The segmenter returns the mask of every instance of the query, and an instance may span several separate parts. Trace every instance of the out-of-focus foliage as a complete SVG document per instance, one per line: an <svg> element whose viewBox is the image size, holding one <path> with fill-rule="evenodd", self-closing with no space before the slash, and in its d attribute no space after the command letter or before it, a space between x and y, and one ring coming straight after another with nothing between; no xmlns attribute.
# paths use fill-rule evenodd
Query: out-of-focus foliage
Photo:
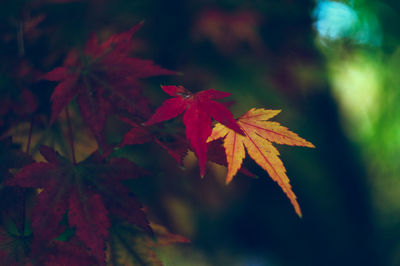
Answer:
<svg viewBox="0 0 400 266"><path fill-rule="evenodd" d="M400 40L400 32L398 27L394 26L400 22L399 5L398 1L382 1L378 2L355 0L353 1L318 1L317 6L313 14L316 20L315 25L317 35L316 42L318 48L324 55L327 61L327 74L333 95L339 105L341 122L346 134L357 149L361 152L360 156L366 172L365 181L368 185L375 223L382 241L381 248L381 255L387 265L397 265L400 261L399 251L400 247L398 229L400 213L400 182L399 175L400 165L398 160L400 148L400 118L398 108L398 102L400 98L400 85L398 76Z"/></svg>

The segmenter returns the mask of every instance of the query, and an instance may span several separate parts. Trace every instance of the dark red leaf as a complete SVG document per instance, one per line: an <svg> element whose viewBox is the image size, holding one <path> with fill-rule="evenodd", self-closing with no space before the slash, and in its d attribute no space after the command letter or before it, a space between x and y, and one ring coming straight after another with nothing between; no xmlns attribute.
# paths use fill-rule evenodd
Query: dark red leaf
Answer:
<svg viewBox="0 0 400 266"><path fill-rule="evenodd" d="M104 206L100 196L96 194L87 193L83 194L75 190L69 198L69 205L68 220L71 226L75 227L77 236L90 250L100 265L105 265L105 250L106 246L105 242L108 237L108 229L111 225L107 216L108 212Z"/></svg>
<svg viewBox="0 0 400 266"><path fill-rule="evenodd" d="M47 179L49 174L56 169L55 165L47 163L41 162L37 162L26 166L20 171L11 179L5 182L5 185L11 186L30 187L42 187Z"/></svg>
<svg viewBox="0 0 400 266"><path fill-rule="evenodd" d="M182 86L178 86L168 85L166 86L161 86L162 90L171 96L179 96L179 95L183 96L188 93L184 87Z"/></svg>
<svg viewBox="0 0 400 266"><path fill-rule="evenodd" d="M52 124L60 113L76 95L78 88L76 86L77 81L75 77L67 77L69 78L62 80L54 90L51 96L52 106L51 122Z"/></svg>
<svg viewBox="0 0 400 266"><path fill-rule="evenodd" d="M186 108L187 103L184 99L180 97L175 97L177 98L173 98L165 100L162 105L158 108L151 118L146 122L147 125L151 125L157 123L173 118L184 112L187 107Z"/></svg>
<svg viewBox="0 0 400 266"><path fill-rule="evenodd" d="M57 237L65 230L65 226L59 225L64 215L68 208L68 199L70 190L61 184L56 182L57 180L50 179L38 197L32 215L32 226L34 233L34 249L40 249L43 242L49 241Z"/></svg>
<svg viewBox="0 0 400 266"><path fill-rule="evenodd" d="M105 126L107 115L111 109L110 103L105 100L102 96L104 90L100 88L97 91L98 94L93 96L90 95L90 90L80 92L77 98L77 102L79 107L80 112L89 127L93 133L96 139L101 145L102 148L106 145L104 141L104 132L103 130Z"/></svg>
<svg viewBox="0 0 400 266"><path fill-rule="evenodd" d="M120 145L120 147L125 147L123 146L127 145L143 144L150 141L154 138L153 137L148 130L142 127L134 127L136 128L132 128L129 132L125 134L122 141Z"/></svg>
<svg viewBox="0 0 400 266"><path fill-rule="evenodd" d="M39 253L40 257L40 261L42 265L49 266L59 265L66 266L91 266L96 265L96 261L82 245L75 239L71 239L67 242L59 241L56 240L50 243L46 248L42 247L41 253Z"/></svg>
<svg viewBox="0 0 400 266"><path fill-rule="evenodd" d="M65 225L60 223L67 212L69 226L76 229L75 234L89 250L100 266L105 264L105 246L108 236L108 230L110 226L109 215L112 214L113 219L125 220L150 232L152 232L141 205L125 186L120 181L132 178L136 178L144 173L142 169L126 159L120 158L105 159L97 152L76 166L47 146L42 146L40 150L42 154L49 162L34 163L25 167L6 183L9 185L15 185L25 187L41 188L32 215L32 226L34 234L33 251L38 254L43 247L43 243L51 241L62 233L65 229ZM67 260L64 256L61 261Z"/></svg>
<svg viewBox="0 0 400 266"><path fill-rule="evenodd" d="M61 162L61 158L62 158L55 150L48 146L44 145L42 145L39 150L42 156L49 162L54 164L58 164Z"/></svg>
<svg viewBox="0 0 400 266"><path fill-rule="evenodd" d="M153 140L164 149L180 164L182 164L183 158L186 154L188 150L188 144L180 134L176 134L176 133L171 136L169 132L167 136L164 132L160 131L156 133L152 132L148 127L141 126L127 118L120 117L121 120L129 124L133 127L129 132L125 134L119 147L123 147L126 145L130 145L143 144Z"/></svg>
<svg viewBox="0 0 400 266"><path fill-rule="evenodd" d="M51 81L60 81L65 79L69 77L70 76L69 71L70 70L66 67L58 67L49 72L44 75L43 75L42 79L48 80Z"/></svg>
<svg viewBox="0 0 400 266"><path fill-rule="evenodd" d="M185 139L179 136L169 141L162 141L157 138L155 140L157 144L158 144L166 150L178 163L182 165L184 157L187 153L189 149L189 145Z"/></svg>
<svg viewBox="0 0 400 266"><path fill-rule="evenodd" d="M81 114L96 138L101 147L105 146L104 129L107 116L118 110L126 111L137 114L143 121L151 115L148 102L142 94L139 80L154 76L177 74L156 65L150 60L146 60L130 57L130 52L132 45L132 36L139 28L140 24L121 34L115 34L100 44L93 33L87 42L84 54L80 59L75 51L70 52L64 62L64 66L53 69L42 77L47 80L60 82L51 96L52 106L51 123L74 97L78 95L77 100Z"/></svg>

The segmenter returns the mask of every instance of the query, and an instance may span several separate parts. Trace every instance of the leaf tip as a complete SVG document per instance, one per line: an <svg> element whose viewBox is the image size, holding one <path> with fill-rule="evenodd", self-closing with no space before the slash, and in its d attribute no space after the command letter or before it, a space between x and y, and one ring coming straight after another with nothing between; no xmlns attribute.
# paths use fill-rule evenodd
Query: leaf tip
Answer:
<svg viewBox="0 0 400 266"><path fill-rule="evenodd" d="M225 185L229 185L233 179L233 176L228 176L225 181Z"/></svg>
<svg viewBox="0 0 400 266"><path fill-rule="evenodd" d="M302 214L301 210L296 210L296 212L299 218L302 219L303 218L303 214Z"/></svg>
<svg viewBox="0 0 400 266"><path fill-rule="evenodd" d="M316 146L312 143L304 139L303 140L301 145L297 145L300 146L311 148L316 148Z"/></svg>
<svg viewBox="0 0 400 266"><path fill-rule="evenodd" d="M306 143L309 145L305 146L311 148L316 148L316 146L310 142Z"/></svg>
<svg viewBox="0 0 400 266"><path fill-rule="evenodd" d="M292 201L292 204L298 217L301 219L303 216L301 209L298 203L297 204L297 200L294 204Z"/></svg>
<svg viewBox="0 0 400 266"><path fill-rule="evenodd" d="M201 179L204 179L205 173L205 169L204 168L206 167L201 167L200 165L200 175Z"/></svg>

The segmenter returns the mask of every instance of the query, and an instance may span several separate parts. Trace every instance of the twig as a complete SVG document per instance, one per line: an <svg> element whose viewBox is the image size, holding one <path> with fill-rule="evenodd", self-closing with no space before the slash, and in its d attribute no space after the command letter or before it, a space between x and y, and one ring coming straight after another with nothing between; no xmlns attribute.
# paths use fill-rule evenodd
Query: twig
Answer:
<svg viewBox="0 0 400 266"><path fill-rule="evenodd" d="M68 104L65 109L67 121L68 131L68 138L71 149L72 156L72 160L74 164L76 164L76 160L75 153L74 143L72 127L71 121L68 109Z"/></svg>

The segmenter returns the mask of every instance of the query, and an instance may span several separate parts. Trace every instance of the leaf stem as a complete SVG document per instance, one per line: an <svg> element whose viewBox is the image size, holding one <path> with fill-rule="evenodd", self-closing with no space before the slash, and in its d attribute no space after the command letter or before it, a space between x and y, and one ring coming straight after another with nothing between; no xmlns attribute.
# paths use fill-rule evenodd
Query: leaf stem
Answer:
<svg viewBox="0 0 400 266"><path fill-rule="evenodd" d="M26 213L26 188L21 188L21 190L20 190L22 195L21 196L22 199L20 200L22 201L21 206L22 204L21 213L21 223L20 228L21 236L24 237L25 235L25 231Z"/></svg>
<svg viewBox="0 0 400 266"><path fill-rule="evenodd" d="M25 235L26 206L26 192L27 192L25 188L20 188L21 198L21 210L20 212L21 222L19 230L22 237L26 236ZM28 135L28 139L26 147L26 154L29 155L30 151L31 142L33 130L34 119L34 115L32 115L30 123L30 126Z"/></svg>
<svg viewBox="0 0 400 266"><path fill-rule="evenodd" d="M26 149L26 154L28 154L29 156L31 141L32 137L33 129L34 116L32 115L30 123L30 127L28 135L28 139Z"/></svg>
<svg viewBox="0 0 400 266"><path fill-rule="evenodd" d="M68 109L68 104L65 109L67 121L68 131L68 140L70 145L72 156L72 160L75 165L76 165L76 161L75 152L74 143L72 127L71 121Z"/></svg>
<svg viewBox="0 0 400 266"><path fill-rule="evenodd" d="M18 50L19 56L22 57L25 55L24 38L24 23L23 21L19 21L17 27L17 32Z"/></svg>

